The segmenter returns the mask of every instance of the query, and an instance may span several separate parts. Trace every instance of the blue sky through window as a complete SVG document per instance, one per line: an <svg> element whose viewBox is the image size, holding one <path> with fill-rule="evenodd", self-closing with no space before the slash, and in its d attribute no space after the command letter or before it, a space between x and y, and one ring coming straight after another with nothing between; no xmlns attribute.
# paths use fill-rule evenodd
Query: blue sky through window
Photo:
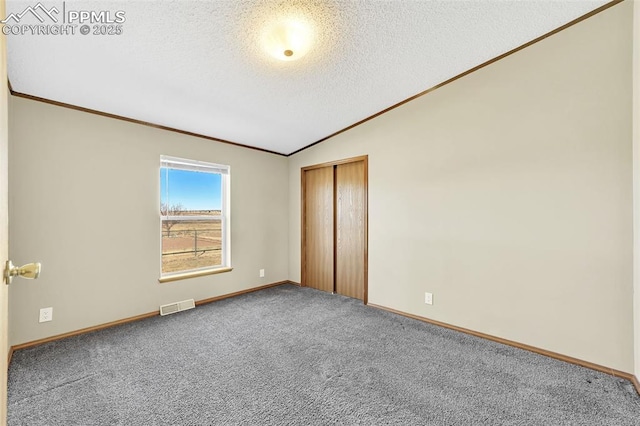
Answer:
<svg viewBox="0 0 640 426"><path fill-rule="evenodd" d="M161 203L167 203L170 205L181 204L185 210L221 210L222 187L220 174L165 168L161 168L160 172L161 194Z"/></svg>

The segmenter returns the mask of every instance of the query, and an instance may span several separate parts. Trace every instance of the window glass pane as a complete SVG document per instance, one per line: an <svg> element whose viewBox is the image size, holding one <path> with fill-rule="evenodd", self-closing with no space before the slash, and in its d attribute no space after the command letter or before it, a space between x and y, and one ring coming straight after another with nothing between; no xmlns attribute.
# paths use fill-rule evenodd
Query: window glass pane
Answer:
<svg viewBox="0 0 640 426"><path fill-rule="evenodd" d="M220 215L222 206L222 178L221 174L175 169L162 167L160 175L161 193L161 215Z"/></svg>
<svg viewBox="0 0 640 426"><path fill-rule="evenodd" d="M169 220L163 221L162 238L162 273L169 273L202 268L222 266L222 232L220 218L211 220L185 221Z"/></svg>
<svg viewBox="0 0 640 426"><path fill-rule="evenodd" d="M161 275L178 273L196 270L230 267L229 230L224 228L229 222L229 213L228 198L230 171L228 166L192 160L180 159L162 156L160 168L161 259ZM172 159L173 163L169 163L167 159Z"/></svg>

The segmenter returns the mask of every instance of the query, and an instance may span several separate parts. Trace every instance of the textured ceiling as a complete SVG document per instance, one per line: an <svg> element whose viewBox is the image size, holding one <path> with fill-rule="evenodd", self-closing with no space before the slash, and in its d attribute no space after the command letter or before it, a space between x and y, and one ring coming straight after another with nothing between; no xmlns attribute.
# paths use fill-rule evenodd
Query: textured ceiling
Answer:
<svg viewBox="0 0 640 426"><path fill-rule="evenodd" d="M608 2L587 0L387 1L184 1L65 1L41 1L45 8L57 7L60 17L63 11L125 11L122 35L81 35L77 27L75 35L8 35L9 77L13 91L286 154L291 153L420 92L536 38ZM315 41L308 54L297 61L283 62L266 55L260 44L261 30L278 18L296 16L314 23ZM37 2L7 0L8 13L20 13ZM39 24L34 15L25 14L19 24Z"/></svg>

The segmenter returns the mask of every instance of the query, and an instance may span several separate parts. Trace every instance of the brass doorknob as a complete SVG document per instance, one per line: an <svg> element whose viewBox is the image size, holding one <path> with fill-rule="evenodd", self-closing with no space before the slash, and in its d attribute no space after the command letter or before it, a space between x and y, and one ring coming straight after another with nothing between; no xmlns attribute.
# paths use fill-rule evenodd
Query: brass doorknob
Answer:
<svg viewBox="0 0 640 426"><path fill-rule="evenodd" d="M31 263L18 267L14 266L12 262L9 259L6 263L4 273L4 279L7 285L11 284L13 277L18 276L28 279L35 279L39 277L41 270L41 263Z"/></svg>

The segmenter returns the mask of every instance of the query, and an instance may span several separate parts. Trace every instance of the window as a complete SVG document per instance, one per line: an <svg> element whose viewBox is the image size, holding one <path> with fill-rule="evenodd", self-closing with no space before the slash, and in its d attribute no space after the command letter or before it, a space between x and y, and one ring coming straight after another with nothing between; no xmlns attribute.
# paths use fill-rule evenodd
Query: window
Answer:
<svg viewBox="0 0 640 426"><path fill-rule="evenodd" d="M162 248L161 253L161 281L223 271L230 268L229 184L230 176L229 166L165 156L161 156L160 179L161 194L160 199L161 231Z"/></svg>

